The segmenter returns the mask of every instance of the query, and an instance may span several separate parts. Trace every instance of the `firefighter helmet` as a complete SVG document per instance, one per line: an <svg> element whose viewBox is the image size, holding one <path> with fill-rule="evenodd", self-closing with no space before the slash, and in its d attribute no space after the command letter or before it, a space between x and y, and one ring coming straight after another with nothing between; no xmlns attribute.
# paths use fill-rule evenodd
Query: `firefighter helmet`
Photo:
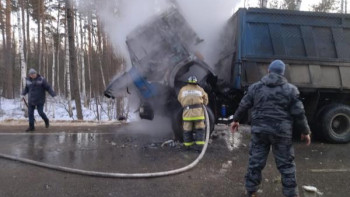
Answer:
<svg viewBox="0 0 350 197"><path fill-rule="evenodd" d="M190 76L188 79L188 83L191 84L197 84L198 82L197 77L195 76Z"/></svg>

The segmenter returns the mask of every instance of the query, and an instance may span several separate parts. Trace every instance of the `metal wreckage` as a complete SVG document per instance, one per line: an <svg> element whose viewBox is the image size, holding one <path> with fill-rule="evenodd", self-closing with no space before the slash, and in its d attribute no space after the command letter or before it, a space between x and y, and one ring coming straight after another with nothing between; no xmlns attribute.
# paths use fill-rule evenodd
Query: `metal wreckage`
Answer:
<svg viewBox="0 0 350 197"><path fill-rule="evenodd" d="M173 8L153 18L129 34L126 41L132 65L131 69L111 81L105 92L105 97L114 98L126 92L136 95L140 100L138 112L141 118L152 120L156 114L170 117L176 139L182 141L181 115L182 109L177 100L177 94L190 75L196 75L200 84L208 94L210 103L207 107L212 132L216 123L229 123L229 117L233 114L249 85L261 79L267 72L267 67L272 60L281 59L286 63L286 78L299 88L306 111L308 119L314 130L326 140L333 143L345 143L350 141L350 79L350 53L346 52L350 45L350 15L295 11L253 8L247 9L243 8L238 10L228 21L221 38L222 47L219 60L215 65L208 65L196 50L196 46L203 42L178 10ZM246 120L249 124L248 114Z"/></svg>

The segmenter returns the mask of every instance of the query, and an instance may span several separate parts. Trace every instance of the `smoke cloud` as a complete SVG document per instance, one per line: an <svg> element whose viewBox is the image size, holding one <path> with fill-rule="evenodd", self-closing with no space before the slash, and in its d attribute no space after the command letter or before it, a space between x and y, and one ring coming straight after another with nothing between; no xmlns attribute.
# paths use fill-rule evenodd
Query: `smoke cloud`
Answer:
<svg viewBox="0 0 350 197"><path fill-rule="evenodd" d="M80 0L78 3L78 8L80 12L88 12L94 9L98 17L102 23L103 27L114 47L114 51L118 56L122 55L125 59L127 64L127 68L131 68L131 63L130 56L127 49L126 42L127 36L139 26L144 24L155 16L162 14L166 10L172 7L177 7L189 24L197 34L204 41L198 45L194 50L200 53L204 58L205 62L212 66L218 61L219 53L222 49L220 41L220 36L228 19L231 17L242 0ZM113 95L118 95L118 92L122 93L130 80L123 79L123 76L118 76L120 83L117 81L113 91ZM172 130L169 127L170 123L156 117L156 122L148 125L150 129L156 125L163 130ZM138 103L135 96L137 91L134 87L129 89L130 92L133 92L128 103L133 108L137 108ZM144 130L147 126L143 122L133 126L133 128L127 130ZM163 103L162 99L168 98L164 94L162 98L158 98L157 103Z"/></svg>
<svg viewBox="0 0 350 197"><path fill-rule="evenodd" d="M96 9L97 14L103 24L104 29L107 33L114 46L115 53L123 55L127 61L129 67L131 66L127 49L125 42L128 34L139 26L143 24L153 16L161 14L165 10L173 6L177 6L184 16L190 25L195 31L204 41L197 50L204 56L206 62L210 65L214 65L217 60L217 56L220 50L219 37L225 23L232 15L241 1L239 0L192 0L141 0L92 0L86 1L81 0L78 4L79 11L86 12L90 9Z"/></svg>
<svg viewBox="0 0 350 197"><path fill-rule="evenodd" d="M177 0L179 6L182 13L191 26L198 35L205 40L203 44L199 45L198 51L203 55L206 62L210 65L214 65L217 61L218 55L220 51L222 51L221 43L219 42L220 36L227 21L233 14L237 8L237 5L241 2L238 0L234 1L230 0Z"/></svg>

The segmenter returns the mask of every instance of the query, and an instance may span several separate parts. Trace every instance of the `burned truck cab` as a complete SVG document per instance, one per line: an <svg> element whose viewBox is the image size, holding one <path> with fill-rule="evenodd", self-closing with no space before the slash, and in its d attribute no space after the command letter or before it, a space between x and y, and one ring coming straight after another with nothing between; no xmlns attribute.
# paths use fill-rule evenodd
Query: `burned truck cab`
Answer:
<svg viewBox="0 0 350 197"><path fill-rule="evenodd" d="M180 124L178 120L179 112L182 110L180 104L177 100L177 95L182 86L186 84L187 78L191 75L196 75L200 84L209 94L214 87L216 82L216 77L211 67L202 60L195 49L202 41L189 25L178 9L172 8L162 14L151 19L143 25L138 27L127 36L126 42L132 66L130 70L119 77L115 78L106 89L105 94L108 97L115 97L124 82L126 80L137 90L140 101L140 106L139 110L140 118L152 120L154 116L158 114L167 116L175 119L174 124ZM181 134L181 128L176 125L174 125L174 130L178 130L177 133ZM214 124L214 119L212 115L212 124Z"/></svg>

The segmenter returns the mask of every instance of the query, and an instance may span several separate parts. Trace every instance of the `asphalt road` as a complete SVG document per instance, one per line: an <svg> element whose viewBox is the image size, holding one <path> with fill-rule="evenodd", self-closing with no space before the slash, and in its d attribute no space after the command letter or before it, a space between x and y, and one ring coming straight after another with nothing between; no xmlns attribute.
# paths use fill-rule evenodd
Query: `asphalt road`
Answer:
<svg viewBox="0 0 350 197"><path fill-rule="evenodd" d="M239 133L232 136L225 125L216 126L214 137L211 141L206 155L196 168L182 174L168 177L145 179L118 179L89 177L50 170L4 159L0 159L0 197L22 197L31 196L36 197L85 196L116 196L121 197L156 196L187 197L208 196L239 197L244 196L244 177L248 160L249 132L249 127L242 127ZM9 126L4 125L0 126L0 152L57 165L94 171L134 173L139 172L151 172L169 170L185 166L190 163L197 157L199 153L182 151L179 147L160 147L161 143L172 137L167 121L161 119L155 122L144 122L136 124L95 126L97 125L63 126L57 123L47 130L39 126L34 134L26 134L22 132L26 127L13 125ZM348 197L350 193L349 181L350 177L350 144L334 145L315 141L309 148L300 142L295 142L298 184L301 196L305 196L301 185L311 185L317 187L325 197ZM280 177L271 154L263 174L263 181L260 192L260 196L282 196Z"/></svg>

